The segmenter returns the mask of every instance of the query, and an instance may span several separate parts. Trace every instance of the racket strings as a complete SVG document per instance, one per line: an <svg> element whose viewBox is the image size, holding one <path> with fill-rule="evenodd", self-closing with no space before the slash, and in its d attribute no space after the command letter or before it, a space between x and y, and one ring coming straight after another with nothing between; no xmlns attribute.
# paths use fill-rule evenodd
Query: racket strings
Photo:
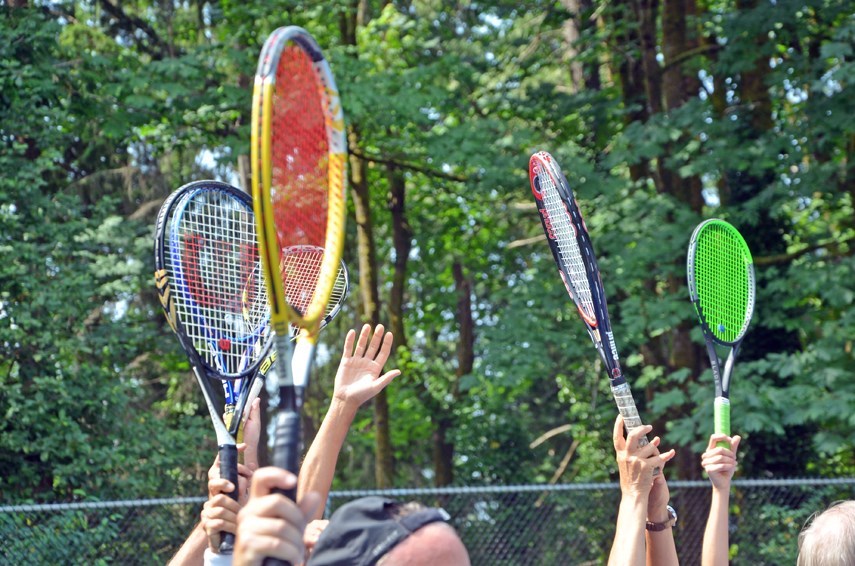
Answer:
<svg viewBox="0 0 855 566"><path fill-rule="evenodd" d="M327 97L325 89L313 67L311 59L299 46L292 44L283 49L278 63L272 102L271 131L271 196L279 245L325 245L330 168L329 147L324 106Z"/></svg>
<svg viewBox="0 0 855 566"><path fill-rule="evenodd" d="M282 250L280 268L286 289L286 301L302 315L314 296L324 257L324 248L312 246L293 246ZM325 318L341 305L348 293L348 281L345 266L340 263L330 296L324 311ZM262 286L258 293L244 295L244 310L249 317L262 315L267 316L269 306L266 286ZM262 271L259 264L253 278L257 278ZM291 327L298 330L300 327Z"/></svg>
<svg viewBox="0 0 855 566"><path fill-rule="evenodd" d="M739 235L732 232L728 227L718 224L709 224L698 236L695 263L695 275L699 304L709 329L717 339L723 342L735 342L743 335L749 324L753 303L753 287L750 274L750 259L745 256L743 244Z"/></svg>
<svg viewBox="0 0 855 566"><path fill-rule="evenodd" d="M174 262L177 286L181 292L176 294L176 311L184 329L199 354L209 365L225 376L239 375L255 364L261 353L262 337L266 330L268 312L257 310L248 316L243 307L265 287L260 277L259 260L255 234L255 224L251 209L226 193L215 191L198 191L186 197L181 213L172 226L172 252L170 259Z"/></svg>
<svg viewBox="0 0 855 566"><path fill-rule="evenodd" d="M594 306L589 281L570 215L564 202L559 193L552 175L542 171L539 176L544 206L548 213L563 264L567 267L574 290L579 302L578 306L588 318L595 319Z"/></svg>

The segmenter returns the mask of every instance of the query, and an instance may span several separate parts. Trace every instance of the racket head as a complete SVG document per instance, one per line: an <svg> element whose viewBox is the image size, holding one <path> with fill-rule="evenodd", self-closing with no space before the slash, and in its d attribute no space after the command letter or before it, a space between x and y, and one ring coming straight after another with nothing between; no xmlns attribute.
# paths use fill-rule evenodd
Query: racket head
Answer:
<svg viewBox="0 0 855 566"><path fill-rule="evenodd" d="M565 286L584 322L595 329L599 325L587 267L579 239L580 228L587 236L587 231L576 203L575 197L557 163L549 153L541 150L530 157L529 168L531 187L549 245ZM574 222L574 215L578 218L579 222Z"/></svg>
<svg viewBox="0 0 855 566"><path fill-rule="evenodd" d="M168 282L168 300L161 299L165 314L185 349L191 349L210 378L237 379L253 374L271 348L269 312L260 311L250 320L243 313L243 297L249 292L247 281L251 273L258 271L259 262L251 200L246 194L227 184L214 181L198 181L180 188L181 195L172 202L162 221L163 228L156 243L159 270ZM256 280L253 293L260 294L264 288L263 281Z"/></svg>
<svg viewBox="0 0 855 566"><path fill-rule="evenodd" d="M690 297L704 331L715 343L725 346L733 346L741 342L750 324L755 304L755 280L752 255L744 239L737 229L726 221L718 219L709 219L699 224L692 233L687 256L687 280Z"/></svg>
<svg viewBox="0 0 855 566"><path fill-rule="evenodd" d="M288 304L299 310L304 308L310 298L310 290L314 288L323 261L324 249L316 246L291 246L281 251L280 270L286 290L286 299ZM317 328L322 329L338 315L349 293L349 275L344 261L340 259L338 272L323 316ZM267 288L265 287L262 294L243 293L245 316L252 317L254 312L269 308ZM295 325L290 325L291 340L295 339L303 327ZM261 267L251 278L262 276Z"/></svg>
<svg viewBox="0 0 855 566"><path fill-rule="evenodd" d="M308 32L296 25L274 30L265 43L259 61L254 88L252 134L253 200L258 230L259 249L270 298L272 325L277 332L287 333L289 322L316 331L336 281L343 247L346 193L346 142L343 113L334 78L319 46ZM278 269L281 263L280 249L297 245L310 245L324 248L326 253L319 269L315 288L303 290L311 296L302 310L289 304L286 289L289 284L279 285Z"/></svg>

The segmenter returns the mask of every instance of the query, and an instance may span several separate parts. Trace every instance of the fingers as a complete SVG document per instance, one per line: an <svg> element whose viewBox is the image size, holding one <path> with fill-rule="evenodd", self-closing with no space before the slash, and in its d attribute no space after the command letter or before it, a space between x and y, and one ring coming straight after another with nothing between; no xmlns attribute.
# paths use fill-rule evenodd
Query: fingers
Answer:
<svg viewBox="0 0 855 566"><path fill-rule="evenodd" d="M353 353L353 357L364 357L366 348L371 330L370 325L364 324L361 329L359 335L354 352Z"/></svg>
<svg viewBox="0 0 855 566"><path fill-rule="evenodd" d="M249 468L253 470L258 469L258 447L261 431L261 399L256 397L250 405L247 418L243 426L243 436L246 446L244 457L244 461Z"/></svg>
<svg viewBox="0 0 855 566"><path fill-rule="evenodd" d="M641 439L651 432L653 428L651 425L643 425L633 429L627 434L626 441L626 445L630 447L638 446ZM653 442L639 448L639 457L642 451L648 452L658 452L657 446L658 442L655 437Z"/></svg>
<svg viewBox="0 0 855 566"><path fill-rule="evenodd" d="M362 357L376 361L382 366L388 358L391 352L392 346L394 341L392 332L385 332L385 326L379 323L374 327L373 332L370 325L366 324L361 328L355 348L353 346L353 339L355 335L355 331L349 331L345 341L345 345L343 358L358 357Z"/></svg>
<svg viewBox="0 0 855 566"><path fill-rule="evenodd" d="M720 433L715 433L710 436L708 443L706 451L710 451L716 447L718 442L726 442L730 443L730 437L724 434Z"/></svg>
<svg viewBox="0 0 855 566"><path fill-rule="evenodd" d="M274 557L296 564L303 562L303 534L306 522L306 513L314 513L320 503L320 497L314 493L307 494L301 502L299 506L280 493L270 493L274 488L289 489L296 485L297 479L293 474L278 468L266 467L256 472L252 487L252 497L249 502L239 513L237 544L235 551L235 565L259 564L264 557Z"/></svg>
<svg viewBox="0 0 855 566"><path fill-rule="evenodd" d="M353 347L356 334L354 330L352 329L348 331L345 339L342 356L342 359L350 358L353 354Z"/></svg>
<svg viewBox="0 0 855 566"><path fill-rule="evenodd" d="M281 468L269 467L259 469L255 472L251 488L251 496L254 498L269 494L275 488L286 490L295 488L297 484L297 479L295 475Z"/></svg>
<svg viewBox="0 0 855 566"><path fill-rule="evenodd" d="M374 359L380 347L381 340L383 340L385 328L382 324L378 324L375 328L369 344L365 352L365 358Z"/></svg>
<svg viewBox="0 0 855 566"><path fill-rule="evenodd" d="M702 455L702 460L708 457L712 457L716 455L726 455L735 459L737 450L742 437L737 435L733 437L730 437L724 434L716 433L711 435L708 444L706 451ZM718 442L723 442L728 443L731 447L730 449L718 446Z"/></svg>
<svg viewBox="0 0 855 566"><path fill-rule="evenodd" d="M376 380L374 382L375 395L384 389L395 378L401 375L401 370L395 369L388 372L380 377Z"/></svg>
<svg viewBox="0 0 855 566"><path fill-rule="evenodd" d="M219 454L218 452L211 467L208 471L208 477L209 481L216 478L220 478L220 471Z"/></svg>
<svg viewBox="0 0 855 566"><path fill-rule="evenodd" d="M394 340L394 335L390 332L386 332L383 338L382 345L380 349L379 354L376 359L376 362L382 367L386 362L390 356ZM375 334L375 337L379 335L380 334Z"/></svg>
<svg viewBox="0 0 855 566"><path fill-rule="evenodd" d="M616 451L622 451L626 449L626 441L623 432L624 428L622 415L618 414L613 429L613 437L614 447Z"/></svg>
<svg viewBox="0 0 855 566"><path fill-rule="evenodd" d="M671 460L675 457L676 453L675 449L672 449L667 452L659 454L658 458L659 457L663 465L670 461Z"/></svg>
<svg viewBox="0 0 855 566"><path fill-rule="evenodd" d="M203 513L206 518L217 518L230 517L233 523L240 509L240 504L227 495L221 493L205 502L203 509ZM233 530L229 532L235 532Z"/></svg>
<svg viewBox="0 0 855 566"><path fill-rule="evenodd" d="M219 494L230 494L235 488L234 484L226 479L217 477L215 478L209 479L208 486L209 498L213 498Z"/></svg>

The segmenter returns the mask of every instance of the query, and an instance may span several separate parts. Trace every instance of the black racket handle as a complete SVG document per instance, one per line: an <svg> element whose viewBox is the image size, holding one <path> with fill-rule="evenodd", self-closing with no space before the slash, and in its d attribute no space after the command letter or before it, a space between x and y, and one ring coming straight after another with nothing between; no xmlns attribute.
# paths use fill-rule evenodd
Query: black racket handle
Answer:
<svg viewBox="0 0 855 566"><path fill-rule="evenodd" d="M220 477L228 480L234 485L234 489L228 495L237 502L239 493L238 470L238 454L236 445L232 444L219 446L220 473ZM235 541L235 534L225 531L221 531L220 535L219 554L224 555L229 555L233 554Z"/></svg>
<svg viewBox="0 0 855 566"><path fill-rule="evenodd" d="M294 409L283 409L277 414L273 447L274 451L272 461L274 466L287 470L297 475L299 471L300 437L300 415ZM292 566L289 562L269 557L264 559L263 566ZM278 489L273 491L283 494L291 500L296 501L296 488L286 490Z"/></svg>

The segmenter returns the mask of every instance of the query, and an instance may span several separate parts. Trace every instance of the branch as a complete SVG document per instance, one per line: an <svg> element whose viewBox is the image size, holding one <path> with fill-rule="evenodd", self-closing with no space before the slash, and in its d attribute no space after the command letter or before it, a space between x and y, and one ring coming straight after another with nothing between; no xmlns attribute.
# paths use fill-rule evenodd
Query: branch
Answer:
<svg viewBox="0 0 855 566"><path fill-rule="evenodd" d="M678 65L687 60L695 56L704 54L707 52L713 52L721 49L721 46L715 43L706 43L692 49L687 50L681 53L671 60L664 63L662 70L663 72L674 66Z"/></svg>
<svg viewBox="0 0 855 566"><path fill-rule="evenodd" d="M567 468L580 443L579 439L574 439L570 447L563 458L560 464L548 482L551 485L555 485ZM540 507L543 503L550 492L543 491L535 503L535 507Z"/></svg>
<svg viewBox="0 0 855 566"><path fill-rule="evenodd" d="M512 249L524 246L538 242L546 239L546 234L540 234L540 235L525 239L517 240L511 242L507 245L507 249Z"/></svg>
<svg viewBox="0 0 855 566"><path fill-rule="evenodd" d="M573 426L570 424L566 424L554 428L548 431L530 443L530 450L535 448L550 438L557 435L570 430Z"/></svg>
<svg viewBox="0 0 855 566"><path fill-rule="evenodd" d="M835 255L841 257L855 254L855 246L850 246L849 250L845 252L839 251L843 245L855 243L855 236L841 241L834 241L821 244L815 244L794 252L753 258L755 265L760 265L764 266L786 264L791 262L796 259L820 249L826 249Z"/></svg>
<svg viewBox="0 0 855 566"><path fill-rule="evenodd" d="M387 165L424 174L429 177L439 178L456 182L469 182L468 177L450 174L409 163L398 161L394 159L384 159L379 157L371 156L351 148L350 150L351 154L362 160L373 163L383 165Z"/></svg>
<svg viewBox="0 0 855 566"><path fill-rule="evenodd" d="M137 30L142 31L149 39L152 45L152 48L141 47L156 59L163 59L170 52L169 45L163 41L154 29L146 22L140 18L128 14L122 10L122 8L114 4L109 0L101 0L101 4L106 12L116 20L118 27L132 33Z"/></svg>

